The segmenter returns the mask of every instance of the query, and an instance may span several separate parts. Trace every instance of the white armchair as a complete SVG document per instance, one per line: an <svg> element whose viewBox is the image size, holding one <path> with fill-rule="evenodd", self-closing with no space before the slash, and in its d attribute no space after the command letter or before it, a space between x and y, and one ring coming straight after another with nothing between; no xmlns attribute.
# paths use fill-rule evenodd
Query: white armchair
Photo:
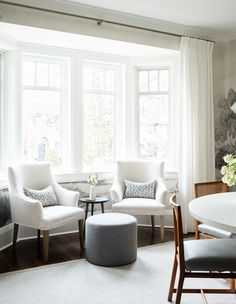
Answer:
<svg viewBox="0 0 236 304"><path fill-rule="evenodd" d="M11 214L14 225L13 243L14 249L16 244L19 225L27 226L38 230L38 241L40 238L40 232L43 231L43 250L44 260L46 263L48 259L49 237L49 231L54 228L61 226L69 222L74 220L78 221L79 225L80 246L83 248L83 229L85 213L83 209L78 208L79 192L70 191L62 187L57 183L52 175L50 164L45 162L32 162L9 167L8 169L9 189ZM40 201L27 197L23 192L23 187L38 190L48 187L50 185L52 186L59 205L43 207Z"/></svg>
<svg viewBox="0 0 236 304"><path fill-rule="evenodd" d="M164 181L164 162L150 161L118 161L117 163L116 174L114 180L113 185L110 191L111 196L113 205L112 206L112 211L117 212L126 213L136 215L150 215L153 231L155 226L154 216L160 216L161 234L161 241L164 242L164 218L167 201L167 190ZM146 182L157 179L157 183L155 199L137 198L124 198L125 184L124 179L136 182Z"/></svg>

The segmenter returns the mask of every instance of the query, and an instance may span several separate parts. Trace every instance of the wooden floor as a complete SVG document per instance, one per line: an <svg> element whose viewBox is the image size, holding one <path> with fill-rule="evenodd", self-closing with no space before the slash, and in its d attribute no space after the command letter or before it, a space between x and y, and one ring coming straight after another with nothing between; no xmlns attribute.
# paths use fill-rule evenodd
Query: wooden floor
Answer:
<svg viewBox="0 0 236 304"><path fill-rule="evenodd" d="M44 265L42 258L42 238L39 245L37 239L30 239L17 242L16 248L15 252L11 246L1 251L0 252L0 273L3 273L11 271L20 270ZM72 233L68 234L53 236L50 237L49 254L49 259L48 264L50 264L68 261L84 258L84 251L80 249L79 242L79 233ZM149 227L143 227L138 226L138 247L142 247L160 243L160 228L155 228L155 233L152 233L152 229ZM172 241L174 237L172 229L165 229L165 242Z"/></svg>

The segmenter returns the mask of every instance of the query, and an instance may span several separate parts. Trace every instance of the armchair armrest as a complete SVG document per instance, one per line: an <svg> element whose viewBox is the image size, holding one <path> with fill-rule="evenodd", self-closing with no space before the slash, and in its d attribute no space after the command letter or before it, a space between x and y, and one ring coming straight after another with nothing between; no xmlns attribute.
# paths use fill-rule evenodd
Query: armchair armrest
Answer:
<svg viewBox="0 0 236 304"><path fill-rule="evenodd" d="M165 205L166 207L167 205L167 189L165 184L163 180L158 180L156 192L156 200L161 203Z"/></svg>
<svg viewBox="0 0 236 304"><path fill-rule="evenodd" d="M33 199L26 196L22 193L14 193L12 197L11 209L13 221L17 222L15 223L23 224L23 225L37 228L43 216L43 208L41 202L38 201Z"/></svg>
<svg viewBox="0 0 236 304"><path fill-rule="evenodd" d="M69 190L64 188L57 183L56 182L52 184L52 185L57 198L60 205L76 207L78 206L79 197L80 193L78 192Z"/></svg>
<svg viewBox="0 0 236 304"><path fill-rule="evenodd" d="M113 203L116 203L122 200L123 199L123 195L124 191L123 186L121 182L117 180L116 179L113 183L111 190L110 188L110 192L111 198Z"/></svg>

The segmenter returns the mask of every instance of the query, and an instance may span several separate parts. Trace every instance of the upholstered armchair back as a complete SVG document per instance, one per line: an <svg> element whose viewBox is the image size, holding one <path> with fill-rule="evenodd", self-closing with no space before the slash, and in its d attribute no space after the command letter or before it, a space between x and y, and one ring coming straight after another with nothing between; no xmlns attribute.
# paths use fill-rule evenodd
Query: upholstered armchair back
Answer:
<svg viewBox="0 0 236 304"><path fill-rule="evenodd" d="M118 161L117 163L116 180L119 181L123 181L124 179L129 180L136 182L145 182L150 181L156 179L160 180L164 180L164 162L152 161L142 161L138 160L140 161Z"/></svg>
<svg viewBox="0 0 236 304"><path fill-rule="evenodd" d="M9 185L12 191L13 190L19 187L24 187L33 189L38 190L40 190L47 187L48 186L53 183L53 178L52 176L50 164L48 163L42 162L44 163L37 162L33 162L35 163L28 163L16 165L13 166L8 168L8 171Z"/></svg>

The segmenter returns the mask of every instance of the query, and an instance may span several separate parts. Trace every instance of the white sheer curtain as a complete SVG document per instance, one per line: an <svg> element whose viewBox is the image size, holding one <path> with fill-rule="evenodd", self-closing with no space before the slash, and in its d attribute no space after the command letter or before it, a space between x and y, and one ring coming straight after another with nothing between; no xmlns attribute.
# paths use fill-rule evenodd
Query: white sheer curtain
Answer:
<svg viewBox="0 0 236 304"><path fill-rule="evenodd" d="M194 221L188 213L188 204L194 196L194 182L201 182L215 180L215 160L214 137L213 97L212 76L212 59L213 43L197 39L187 37L183 37L181 43L181 89L180 112L180 155L179 178L179 190L183 213L184 232L194 231Z"/></svg>

